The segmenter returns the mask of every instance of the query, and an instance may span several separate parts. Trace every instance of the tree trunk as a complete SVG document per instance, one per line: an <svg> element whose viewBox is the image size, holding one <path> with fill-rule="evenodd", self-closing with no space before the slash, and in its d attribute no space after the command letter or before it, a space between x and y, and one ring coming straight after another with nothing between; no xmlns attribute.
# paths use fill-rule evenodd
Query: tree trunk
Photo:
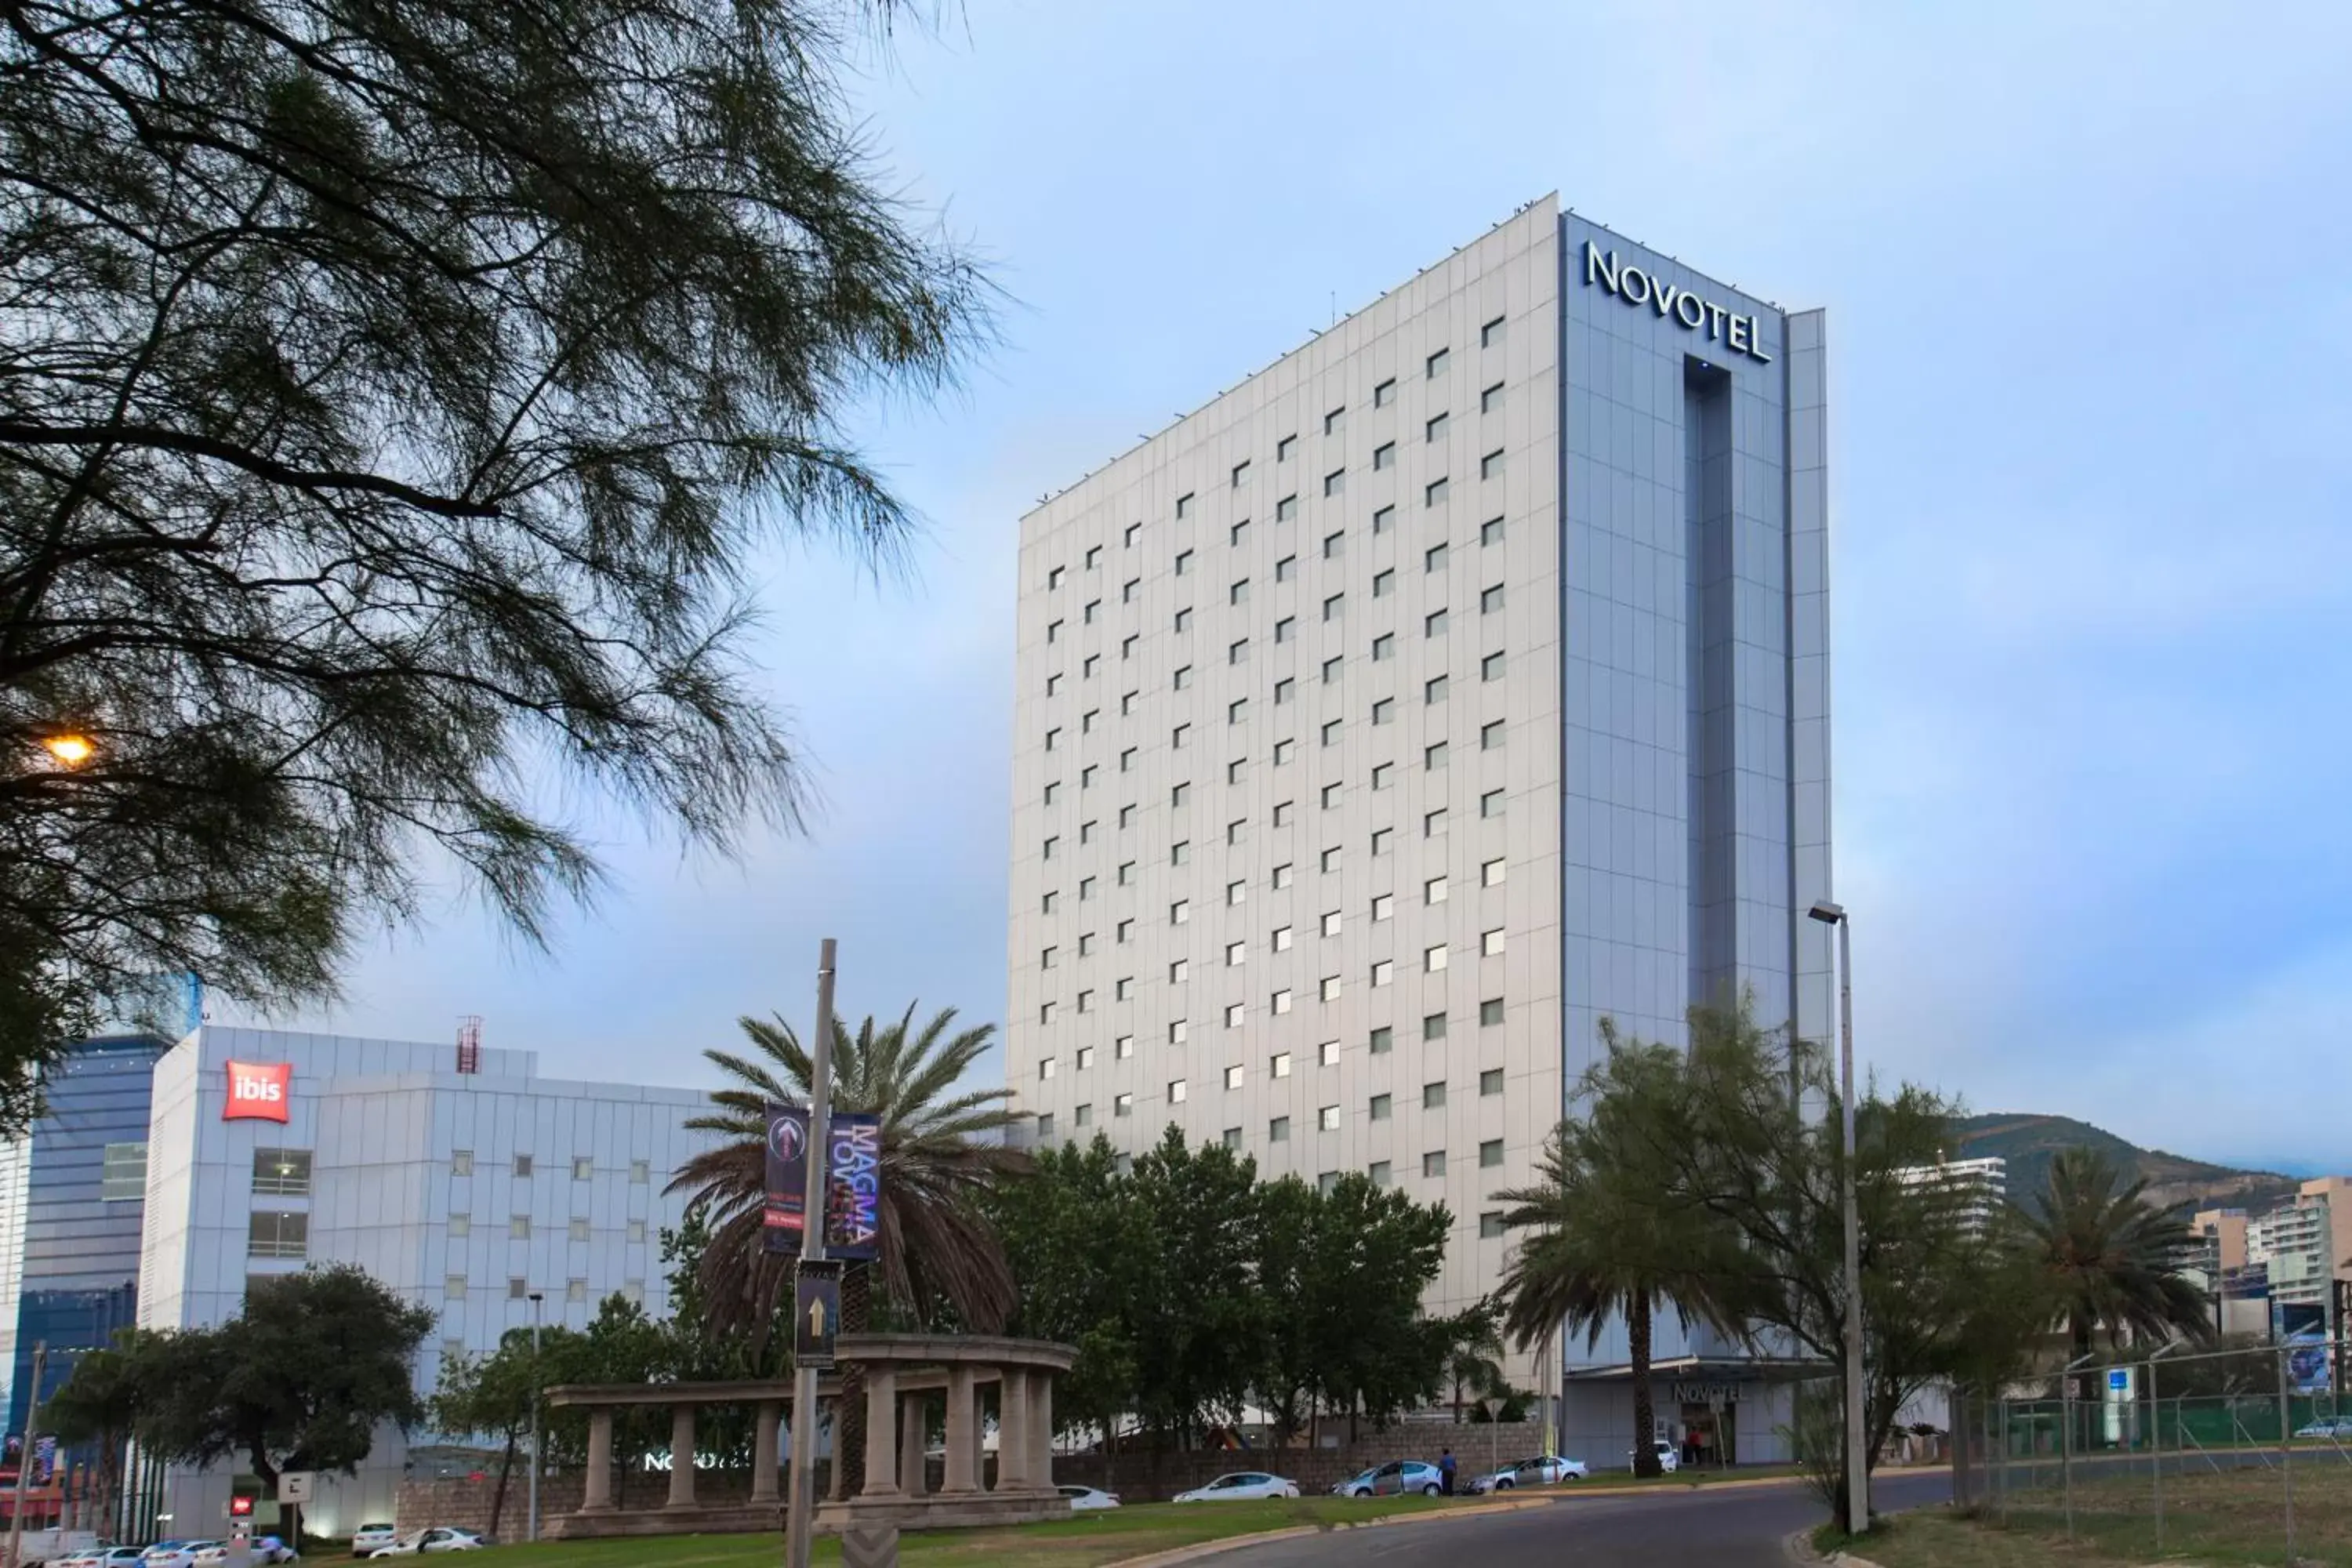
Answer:
<svg viewBox="0 0 2352 1568"><path fill-rule="evenodd" d="M488 1523L488 1531L494 1538L498 1533L511 1472L517 1451L517 1435L514 1428L509 1427L498 1479L494 1491L492 1507Z"/></svg>
<svg viewBox="0 0 2352 1568"><path fill-rule="evenodd" d="M1651 1370L1652 1350L1652 1305L1647 1292L1636 1292L1628 1306L1628 1337L1635 1434L1633 1452L1633 1474L1638 1478L1655 1478L1664 1472L1655 1450L1656 1426Z"/></svg>
<svg viewBox="0 0 2352 1568"><path fill-rule="evenodd" d="M1463 1380L1457 1375L1453 1382L1453 1425L1459 1426L1463 1421Z"/></svg>
<svg viewBox="0 0 2352 1568"><path fill-rule="evenodd" d="M845 1362L840 1367L841 1393L834 1430L834 1466L841 1484L834 1490L843 1499L853 1499L861 1494L864 1483L866 1408L863 1367ZM872 1264L852 1263L843 1268L840 1333L856 1334L868 1332L872 1309Z"/></svg>

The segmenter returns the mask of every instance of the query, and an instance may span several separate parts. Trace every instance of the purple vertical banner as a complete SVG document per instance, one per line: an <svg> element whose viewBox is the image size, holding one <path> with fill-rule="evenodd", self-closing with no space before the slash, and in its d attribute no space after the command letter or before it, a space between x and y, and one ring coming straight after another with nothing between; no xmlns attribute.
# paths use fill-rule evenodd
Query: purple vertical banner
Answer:
<svg viewBox="0 0 2352 1568"><path fill-rule="evenodd" d="M799 1251L805 1205L808 1150L808 1114L804 1107L771 1102L765 1108L765 1163L763 1224L763 1250L774 1254L791 1254Z"/></svg>
<svg viewBox="0 0 2352 1568"><path fill-rule="evenodd" d="M877 1257L879 1217L881 1121L879 1116L865 1113L835 1113L827 1142L828 1199L824 1237L826 1257L867 1261Z"/></svg>

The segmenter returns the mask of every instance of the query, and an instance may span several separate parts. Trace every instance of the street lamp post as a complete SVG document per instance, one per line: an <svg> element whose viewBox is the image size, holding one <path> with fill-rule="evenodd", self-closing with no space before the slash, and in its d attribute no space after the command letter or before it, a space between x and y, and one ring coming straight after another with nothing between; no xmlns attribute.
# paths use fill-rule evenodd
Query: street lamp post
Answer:
<svg viewBox="0 0 2352 1568"><path fill-rule="evenodd" d="M1849 1535L1864 1534L1869 1523L1869 1480L1867 1464L1864 1371L1864 1331L1860 1282L1850 931L1850 917L1841 905L1825 900L1813 903L1810 918L1836 927L1839 939L1840 1019L1840 1075L1843 1128L1841 1199L1843 1235L1844 1313L1844 1461L1848 1482L1846 1526Z"/></svg>
<svg viewBox="0 0 2352 1568"><path fill-rule="evenodd" d="M532 1317L532 1394L530 1416L530 1468L528 1496L528 1540L535 1542L539 1538L541 1471L542 1468L541 1427L541 1378L540 1352L543 1292L535 1290L529 1293Z"/></svg>

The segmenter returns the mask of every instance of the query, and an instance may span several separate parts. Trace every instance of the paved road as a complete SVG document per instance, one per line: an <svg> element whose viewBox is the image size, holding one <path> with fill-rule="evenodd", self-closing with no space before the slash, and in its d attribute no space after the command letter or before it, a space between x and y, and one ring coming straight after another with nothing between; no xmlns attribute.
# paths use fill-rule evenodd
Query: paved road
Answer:
<svg viewBox="0 0 2352 1568"><path fill-rule="evenodd" d="M1646 1495L1579 1500L1571 1493L1556 1504L1475 1521L1418 1523L1300 1538L1216 1556L1216 1568L1333 1568L1341 1564L1374 1563L1381 1568L1787 1568L1781 1542L1790 1532L1822 1521L1826 1513L1801 1486L1756 1489L1675 1490ZM1949 1477L1939 1474L1884 1479L1874 1500L1883 1509L1903 1509L1948 1499Z"/></svg>

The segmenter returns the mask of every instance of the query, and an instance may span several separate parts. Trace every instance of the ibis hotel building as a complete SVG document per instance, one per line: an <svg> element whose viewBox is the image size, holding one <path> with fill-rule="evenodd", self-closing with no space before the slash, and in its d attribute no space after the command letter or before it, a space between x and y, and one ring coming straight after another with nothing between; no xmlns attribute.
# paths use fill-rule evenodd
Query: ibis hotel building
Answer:
<svg viewBox="0 0 2352 1568"><path fill-rule="evenodd" d="M664 1193L669 1177L704 1142L683 1123L709 1105L699 1091L544 1079L529 1051L204 1026L156 1058L144 1134L143 1229L136 1255L137 1321L152 1330L214 1325L239 1314L250 1281L321 1263L353 1263L438 1320L414 1369L419 1393L430 1394L447 1356L492 1350L505 1332L533 1322L584 1328L604 1297L620 1291L658 1317L668 1310L659 1239L681 1219L685 1197ZM388 1430L355 1478L320 1477L305 1523L329 1534L347 1532L365 1520L388 1520L411 1450ZM147 1522L156 1535L217 1535L234 1476L227 1469L165 1473Z"/></svg>
<svg viewBox="0 0 2352 1568"><path fill-rule="evenodd" d="M1607 1018L1651 1038L1682 1040L1688 1005L1749 989L1762 1017L1821 1037L1831 1019L1828 929L1805 917L1831 890L1824 326L1583 220L1542 199L1047 500L1022 522L1013 797L1008 1070L1040 1143L1106 1135L1129 1153L1175 1128L1248 1152L1264 1173L1327 1181L1354 1171L1451 1209L1455 1231L1430 1310L1459 1310L1495 1287L1512 1248L1494 1194L1527 1182ZM1788 1388L1724 1345L1677 1342L1660 1327L1662 1436L1742 1462L1775 1459ZM1630 1401L1622 1334L1513 1375L1560 1394L1563 1453L1622 1464Z"/></svg>

